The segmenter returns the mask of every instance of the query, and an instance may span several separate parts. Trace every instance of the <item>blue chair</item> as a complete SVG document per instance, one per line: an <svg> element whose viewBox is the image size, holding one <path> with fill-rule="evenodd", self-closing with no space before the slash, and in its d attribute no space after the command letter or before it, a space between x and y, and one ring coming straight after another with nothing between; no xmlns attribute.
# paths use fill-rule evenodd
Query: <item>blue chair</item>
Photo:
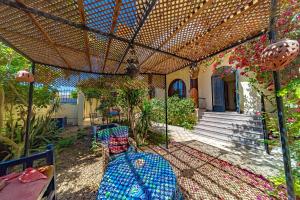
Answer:
<svg viewBox="0 0 300 200"><path fill-rule="evenodd" d="M97 131L95 138L96 141L100 144L102 149L103 163L104 170L109 162L113 160L119 156L125 153L127 153L136 152L138 148L136 143L133 139L129 137L129 133L128 128L127 126L118 126L116 127L108 128L101 130ZM110 138L111 137L128 137L129 147L127 151L119 154L110 154L108 146Z"/></svg>

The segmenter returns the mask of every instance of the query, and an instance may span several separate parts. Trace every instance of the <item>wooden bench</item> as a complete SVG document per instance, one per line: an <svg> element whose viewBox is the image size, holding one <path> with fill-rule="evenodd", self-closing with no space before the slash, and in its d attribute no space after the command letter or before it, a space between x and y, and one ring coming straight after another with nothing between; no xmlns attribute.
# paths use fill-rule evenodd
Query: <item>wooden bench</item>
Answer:
<svg viewBox="0 0 300 200"><path fill-rule="evenodd" d="M29 167L33 167L34 162L42 159L46 159L46 164L51 167L49 167L49 169L46 174L48 178L44 180L43 181L43 187L41 190L37 191L31 191L30 195L31 194L36 198L33 198L39 200L41 199L54 200L56 199L55 190L56 192L55 175L55 169L54 152L53 145L48 145L46 151L44 152L25 157L15 160L8 161L0 163L0 176L4 176L8 174L9 173L9 169L18 166L22 165L24 170L25 169ZM17 183L13 183L15 184L9 184L3 188L0 192L0 196L4 197L6 195L6 196L11 195L15 196L22 195L22 193L18 193L18 192L22 192L22 190L17 188L5 188L8 187L16 187ZM9 194L5 194L5 191L10 191L10 189L14 189L14 194ZM27 183L20 187L25 187L27 184L29 188L31 183L28 183ZM33 185L35 183L33 182L32 182Z"/></svg>

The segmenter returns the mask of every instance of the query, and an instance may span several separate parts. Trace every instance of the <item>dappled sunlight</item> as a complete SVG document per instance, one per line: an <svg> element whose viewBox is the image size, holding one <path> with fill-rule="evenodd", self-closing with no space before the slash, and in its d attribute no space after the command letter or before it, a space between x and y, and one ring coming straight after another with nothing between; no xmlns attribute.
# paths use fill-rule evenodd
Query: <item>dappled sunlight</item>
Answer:
<svg viewBox="0 0 300 200"><path fill-rule="evenodd" d="M255 174L245 169L243 169L219 158L227 152L223 151L216 151L216 155L212 156L193 147L189 144L195 143L195 141L190 141L185 143L171 142L169 150L156 146L149 146L142 149L144 151L157 153L161 155L170 162L177 176L180 185L184 194L187 199L241 199L239 198L248 199L269 199L269 195L272 191L278 195L278 193L273 191L274 189L271 184L267 179L260 175ZM285 195L281 194L280 199L285 199Z"/></svg>

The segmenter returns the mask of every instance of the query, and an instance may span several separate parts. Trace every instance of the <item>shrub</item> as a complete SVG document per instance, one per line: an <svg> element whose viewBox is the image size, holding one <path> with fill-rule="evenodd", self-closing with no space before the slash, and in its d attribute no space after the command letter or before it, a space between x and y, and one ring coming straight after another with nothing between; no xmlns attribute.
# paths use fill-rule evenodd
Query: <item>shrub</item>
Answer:
<svg viewBox="0 0 300 200"><path fill-rule="evenodd" d="M183 127L187 129L192 129L193 127L196 123L196 117L194 111L194 104L192 100L193 99L184 98L180 98L177 96L173 96L168 98L168 124ZM157 99L152 99L151 102L153 109L153 121L161 123L165 123L165 108L164 101Z"/></svg>

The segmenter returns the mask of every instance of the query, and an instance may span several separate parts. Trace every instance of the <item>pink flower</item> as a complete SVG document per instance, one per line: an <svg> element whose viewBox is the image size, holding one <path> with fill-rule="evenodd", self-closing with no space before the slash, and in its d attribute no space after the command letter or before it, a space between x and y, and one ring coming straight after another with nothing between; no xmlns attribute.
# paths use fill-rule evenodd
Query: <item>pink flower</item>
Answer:
<svg viewBox="0 0 300 200"><path fill-rule="evenodd" d="M261 36L260 39L261 42L266 42L267 38L267 35L265 34Z"/></svg>
<svg viewBox="0 0 300 200"><path fill-rule="evenodd" d="M261 114L258 110L255 114L256 116L260 116Z"/></svg>
<svg viewBox="0 0 300 200"><path fill-rule="evenodd" d="M292 118L288 118L287 121L288 123L292 123L296 122L296 119Z"/></svg>

